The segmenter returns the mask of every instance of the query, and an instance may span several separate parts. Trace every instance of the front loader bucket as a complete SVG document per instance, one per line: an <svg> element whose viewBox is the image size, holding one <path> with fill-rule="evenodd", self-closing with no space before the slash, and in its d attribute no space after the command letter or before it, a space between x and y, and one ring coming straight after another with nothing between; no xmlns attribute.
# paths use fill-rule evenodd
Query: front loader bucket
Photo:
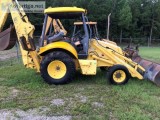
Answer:
<svg viewBox="0 0 160 120"><path fill-rule="evenodd" d="M144 59L139 56L136 57L132 60L137 63L143 67L146 71L144 75L144 78L149 80L153 82L157 85L160 86L160 64L154 62Z"/></svg>
<svg viewBox="0 0 160 120"><path fill-rule="evenodd" d="M130 58L135 62L142 66L146 71L144 74L144 78L149 80L153 82L157 85L160 86L160 64L154 62L141 58L141 56L139 56L139 50L137 45L135 49L129 45L128 47L124 49L125 54L126 52L126 57Z"/></svg>
<svg viewBox="0 0 160 120"><path fill-rule="evenodd" d="M12 49L10 48L14 48L13 47L16 43L17 37L16 32L14 27L11 27L9 28L4 31L0 33L0 51Z"/></svg>

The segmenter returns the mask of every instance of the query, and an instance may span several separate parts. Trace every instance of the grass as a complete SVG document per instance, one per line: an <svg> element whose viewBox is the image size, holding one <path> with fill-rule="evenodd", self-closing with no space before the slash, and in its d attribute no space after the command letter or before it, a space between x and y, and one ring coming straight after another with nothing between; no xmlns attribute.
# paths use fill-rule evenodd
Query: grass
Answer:
<svg viewBox="0 0 160 120"><path fill-rule="evenodd" d="M144 80L140 80L133 78L126 85L122 86L118 86L110 85L107 81L106 77L106 73L99 70L97 76L84 76L77 72L75 79L72 83L65 85L60 86L50 85L46 84L40 76L33 70L27 69L16 59L13 59L1 62L0 63L0 109L21 109L25 111L33 108L37 108L41 106L45 106L51 109L44 113L48 116L53 116L70 115L73 119L88 120L86 119L100 120L98 119L104 120L109 119L114 120L119 119L126 120L124 119L135 120L141 120L160 119L160 88L155 85L149 81ZM160 62L160 48L141 48L140 53L143 57L151 59L155 61ZM51 101L55 99L64 99L64 104L60 106L52 105ZM19 92L15 92L16 89Z"/></svg>
<svg viewBox="0 0 160 120"><path fill-rule="evenodd" d="M140 55L147 59L160 63L160 51L159 53L160 49L159 47L149 47L151 48L146 47L142 47L141 49L140 47Z"/></svg>

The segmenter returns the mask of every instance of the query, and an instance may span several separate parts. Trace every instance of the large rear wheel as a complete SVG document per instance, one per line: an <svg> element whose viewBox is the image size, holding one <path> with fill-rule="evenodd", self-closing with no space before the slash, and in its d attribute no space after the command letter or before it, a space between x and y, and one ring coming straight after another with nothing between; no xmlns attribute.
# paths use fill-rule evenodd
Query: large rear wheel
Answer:
<svg viewBox="0 0 160 120"><path fill-rule="evenodd" d="M47 54L44 58L41 63L41 70L40 68L41 75L47 83L52 84L58 85L63 84L69 83L73 78L75 74L76 68L75 69L75 64L73 58L71 57L66 53L62 51L54 51L54 52Z"/></svg>
<svg viewBox="0 0 160 120"><path fill-rule="evenodd" d="M108 80L109 80L111 84L120 85L125 84L129 81L130 77L130 74L128 70L125 66L121 65L117 65L110 67L110 68L108 72Z"/></svg>

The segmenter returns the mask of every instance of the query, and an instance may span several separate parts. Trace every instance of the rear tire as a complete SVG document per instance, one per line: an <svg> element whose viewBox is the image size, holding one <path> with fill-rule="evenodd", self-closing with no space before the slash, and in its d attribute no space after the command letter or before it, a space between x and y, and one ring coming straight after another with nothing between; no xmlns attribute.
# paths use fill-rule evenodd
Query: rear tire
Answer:
<svg viewBox="0 0 160 120"><path fill-rule="evenodd" d="M41 75L45 82L47 82L49 84L53 84L58 85L65 84L71 82L71 81L73 78L75 74L76 70L75 64L72 57L67 54L67 53L60 51L54 51L54 52L47 54L44 58L41 63L41 67L40 69Z"/></svg>
<svg viewBox="0 0 160 120"><path fill-rule="evenodd" d="M130 78L130 74L128 70L125 66L121 65L117 65L110 67L110 68L108 72L108 79L111 84L118 85L122 85L126 84L129 80Z"/></svg>

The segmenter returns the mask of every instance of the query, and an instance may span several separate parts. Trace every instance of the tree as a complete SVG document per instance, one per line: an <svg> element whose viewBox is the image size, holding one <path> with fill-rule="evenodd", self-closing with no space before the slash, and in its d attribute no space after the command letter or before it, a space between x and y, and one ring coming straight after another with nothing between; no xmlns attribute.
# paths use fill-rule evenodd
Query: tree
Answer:
<svg viewBox="0 0 160 120"><path fill-rule="evenodd" d="M122 33L124 37L134 36L132 37L143 37L150 38L150 40L153 38L160 38L160 8L160 0L47 0L46 3L46 8L51 7L70 6L74 6L81 7L87 9L87 15L89 19L89 21L97 21L98 23L98 29L101 36L105 37L106 35L107 21L107 17L109 13L112 13L111 17L110 36L110 37L115 38L119 37L122 38ZM32 24L35 25L36 29L36 35L41 32L42 24L43 24L44 14L40 13L32 13L34 14L29 13L27 15ZM67 24L64 24L67 29L68 30L72 30L72 25L67 22L68 21L62 21L66 23ZM9 26L12 20L8 19L5 27ZM35 1L39 1L37 0L32 0Z"/></svg>
<svg viewBox="0 0 160 120"><path fill-rule="evenodd" d="M121 4L120 9L119 16L119 20L118 24L120 28L121 32L120 30L120 42L121 44L122 40L123 29L128 29L131 24L132 20L132 16L131 9L129 5L128 0L121 0L119 3L120 6Z"/></svg>
<svg viewBox="0 0 160 120"><path fill-rule="evenodd" d="M142 1L140 0L130 0L129 3L131 8L132 16L132 22L130 28L130 30L131 36L136 37L140 37L141 33L140 34L141 30L140 32L141 22L140 18L141 14L141 9Z"/></svg>

